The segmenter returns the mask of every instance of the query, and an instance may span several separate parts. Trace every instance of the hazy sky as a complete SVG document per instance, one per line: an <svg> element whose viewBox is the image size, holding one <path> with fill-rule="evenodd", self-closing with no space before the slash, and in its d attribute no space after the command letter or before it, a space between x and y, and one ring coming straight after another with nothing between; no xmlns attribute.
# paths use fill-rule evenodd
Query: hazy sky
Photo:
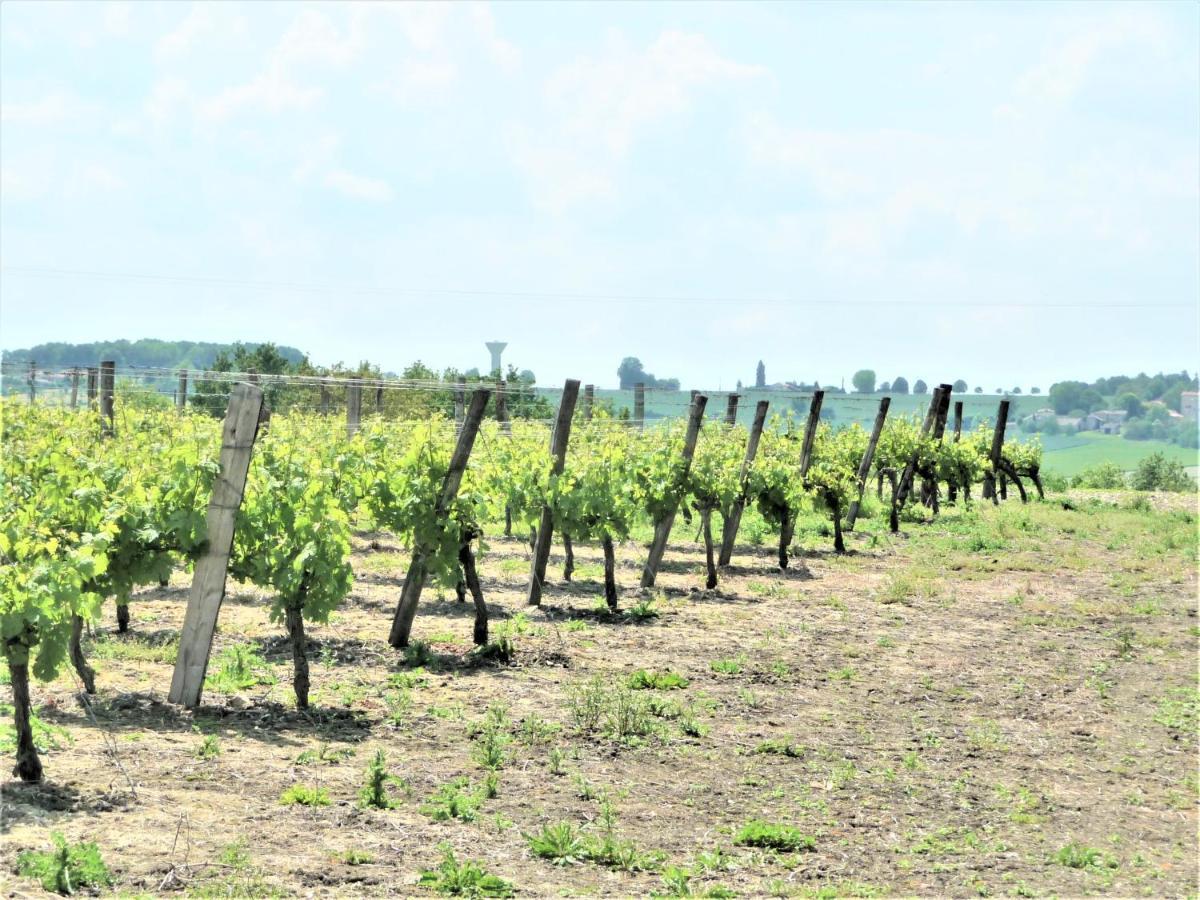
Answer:
<svg viewBox="0 0 1200 900"><path fill-rule="evenodd" d="M867 365L880 375L1009 387L1200 365L1200 5L1082 4L452 4L5 3L0 8L0 257L0 346L123 338L274 340L304 348L320 364L369 358L393 370L418 357L433 365L486 366L485 339L508 339L506 359L552 383L568 376L610 385L625 354L687 386L728 387L765 359L769 379L838 380Z"/></svg>

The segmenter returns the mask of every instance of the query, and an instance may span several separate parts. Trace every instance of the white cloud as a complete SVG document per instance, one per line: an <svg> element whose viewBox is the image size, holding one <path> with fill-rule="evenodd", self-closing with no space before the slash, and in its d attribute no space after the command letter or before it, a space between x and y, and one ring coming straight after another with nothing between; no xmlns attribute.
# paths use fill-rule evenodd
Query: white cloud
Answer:
<svg viewBox="0 0 1200 900"><path fill-rule="evenodd" d="M107 35L115 37L127 36L131 29L132 5L127 2L111 2L105 4L103 8L103 29Z"/></svg>
<svg viewBox="0 0 1200 900"><path fill-rule="evenodd" d="M173 62L185 58L201 43L217 39L227 42L231 38L241 39L246 35L247 25L245 17L238 13L231 3L193 3L186 15L176 27L159 38L154 47L154 58L161 63Z"/></svg>
<svg viewBox="0 0 1200 900"><path fill-rule="evenodd" d="M324 186L351 198L378 203L390 201L393 195L392 187L385 181L351 173L342 169L336 169L327 173L323 181Z"/></svg>
<svg viewBox="0 0 1200 900"><path fill-rule="evenodd" d="M494 64L505 71L511 72L520 67L522 59L521 51L516 45L505 39L500 35L490 6L480 3L473 3L470 7L470 19L477 36L484 46L485 51Z"/></svg>
<svg viewBox="0 0 1200 900"><path fill-rule="evenodd" d="M39 99L23 102L12 102L0 103L0 121L8 123L26 125L46 125L57 124L78 116L86 110L85 105L75 97L61 92L54 92Z"/></svg>
<svg viewBox="0 0 1200 900"><path fill-rule="evenodd" d="M766 72L762 67L739 63L722 56L703 35L666 31L644 50L633 50L619 34L611 33L606 51L600 56L584 57L555 71L546 82L544 96L549 125L511 127L508 142L509 154L529 183L535 204L558 214L577 204L614 197L620 168L644 130L689 110L701 90L724 83L741 82L757 78Z"/></svg>

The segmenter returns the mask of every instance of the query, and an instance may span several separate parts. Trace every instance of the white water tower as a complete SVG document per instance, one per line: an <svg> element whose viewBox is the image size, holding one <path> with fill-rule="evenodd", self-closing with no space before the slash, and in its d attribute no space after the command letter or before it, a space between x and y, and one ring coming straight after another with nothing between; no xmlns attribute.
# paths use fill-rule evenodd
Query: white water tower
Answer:
<svg viewBox="0 0 1200 900"><path fill-rule="evenodd" d="M491 363L490 372L503 372L501 360L501 355L507 346L507 342L490 341L485 344L491 354Z"/></svg>

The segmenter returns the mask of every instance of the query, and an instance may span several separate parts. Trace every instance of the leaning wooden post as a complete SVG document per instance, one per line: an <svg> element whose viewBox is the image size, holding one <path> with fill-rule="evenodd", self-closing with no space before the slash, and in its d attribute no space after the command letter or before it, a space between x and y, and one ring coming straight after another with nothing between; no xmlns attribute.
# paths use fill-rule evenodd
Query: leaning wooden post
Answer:
<svg viewBox="0 0 1200 900"><path fill-rule="evenodd" d="M884 426L890 405L890 397L884 396L881 400L869 440L857 472L858 491L856 499L852 501L847 512L845 530L852 531L860 509L861 502L875 451Z"/></svg>
<svg viewBox="0 0 1200 900"><path fill-rule="evenodd" d="M468 410L445 476L435 508L435 517L437 521L446 523L446 527L457 527L448 518L448 511L456 496L491 393L490 389L478 389L473 392ZM389 635L389 643L396 648L407 647L422 590L428 574L428 555L431 549L416 544L413 549L413 559L406 576Z"/></svg>
<svg viewBox="0 0 1200 900"><path fill-rule="evenodd" d="M251 455L263 402L262 390L251 385L239 382L232 391L223 428L220 458L220 472L214 484L207 515L207 550L196 563L172 681L168 701L190 707L199 706L219 610L224 596L228 564L234 536L237 511L242 501Z"/></svg>
<svg viewBox="0 0 1200 900"><path fill-rule="evenodd" d="M963 420L963 401L955 401L954 408L954 442L960 442Z"/></svg>
<svg viewBox="0 0 1200 900"><path fill-rule="evenodd" d="M567 379L564 385L550 446L552 461L550 473L552 477L562 473L570 435L572 418L579 393L580 384L578 380ZM553 515L551 507L547 504L543 506L535 541L528 591L528 604L540 605L553 532Z"/></svg>
<svg viewBox="0 0 1200 900"><path fill-rule="evenodd" d="M935 421L933 437L936 442L940 443L943 438L948 416L950 400L953 392L953 386L949 384L941 384L939 387L941 394L940 401L935 416Z"/></svg>
<svg viewBox="0 0 1200 900"><path fill-rule="evenodd" d="M811 464L812 454L816 433L819 423L820 413L823 402L824 390L815 390L813 393L801 451L800 473L801 477L805 476Z"/></svg>
<svg viewBox="0 0 1200 900"><path fill-rule="evenodd" d="M722 543L718 559L718 566L729 566L740 522L747 500L750 470L754 460L764 427L769 401L758 401L739 477L741 489L731 508L728 518L723 523Z"/></svg>
<svg viewBox="0 0 1200 900"><path fill-rule="evenodd" d="M584 386L583 420L590 421L593 416L595 389L594 384L588 384Z"/></svg>
<svg viewBox="0 0 1200 900"><path fill-rule="evenodd" d="M739 401L739 395L736 393L730 393L727 398L727 404L725 420L725 424L731 426L736 425L736 420Z"/></svg>
<svg viewBox="0 0 1200 900"><path fill-rule="evenodd" d="M77 407L80 379L80 372L78 368L71 369L71 383L70 408L74 411Z"/></svg>
<svg viewBox="0 0 1200 900"><path fill-rule="evenodd" d="M989 456L991 468L985 475L983 490L984 499L991 498L996 506L1000 503L996 492L995 483L1001 457L1010 403L1009 399L1000 400L997 420L994 427L992 444Z"/></svg>
<svg viewBox="0 0 1200 900"><path fill-rule="evenodd" d="M100 412L102 428L106 434L114 434L115 384L115 361L102 361L100 365Z"/></svg>
<svg viewBox="0 0 1200 900"><path fill-rule="evenodd" d="M654 536L649 551L641 579L641 588L653 587L663 557L677 510L677 502L655 526ZM679 478L687 480L707 401L707 395L697 393L692 400L682 453L682 466Z"/></svg>
<svg viewBox="0 0 1200 900"><path fill-rule="evenodd" d="M359 429L361 417L362 388L361 379L355 378L350 380L347 386L347 414L346 425L348 438L353 438Z"/></svg>
<svg viewBox="0 0 1200 900"><path fill-rule="evenodd" d="M634 422L639 431L643 431L645 423L645 383L639 382L634 384Z"/></svg>
<svg viewBox="0 0 1200 900"><path fill-rule="evenodd" d="M178 380L178 386L176 400L177 409L182 412L186 409L189 373L187 369L183 369L179 371Z"/></svg>
<svg viewBox="0 0 1200 900"><path fill-rule="evenodd" d="M91 409L96 402L98 394L98 387L99 369L96 367L87 367L87 396L88 408Z"/></svg>

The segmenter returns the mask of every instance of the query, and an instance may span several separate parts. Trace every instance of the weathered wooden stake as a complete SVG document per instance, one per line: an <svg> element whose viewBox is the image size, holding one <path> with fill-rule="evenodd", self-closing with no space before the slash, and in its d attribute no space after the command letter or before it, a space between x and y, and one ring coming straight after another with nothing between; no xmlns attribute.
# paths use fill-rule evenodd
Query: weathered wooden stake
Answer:
<svg viewBox="0 0 1200 900"><path fill-rule="evenodd" d="M558 475L563 471L571 428L571 423L581 384L578 380L568 379L564 385L550 446L552 460L551 475ZM528 592L528 604L540 605L545 575L553 534L553 514L549 505L544 505L535 538Z"/></svg>
<svg viewBox="0 0 1200 900"><path fill-rule="evenodd" d="M954 408L954 443L960 441L963 422L963 401L955 401Z"/></svg>
<svg viewBox="0 0 1200 900"><path fill-rule="evenodd" d="M381 384L375 388L374 401L374 411L376 415L383 415L384 388Z"/></svg>
<svg viewBox="0 0 1200 900"><path fill-rule="evenodd" d="M456 435L461 433L465 416L465 382L462 378L455 383L454 396L454 413L456 428Z"/></svg>
<svg viewBox="0 0 1200 900"><path fill-rule="evenodd" d="M102 428L106 434L114 434L115 384L115 361L102 361L100 365L100 412Z"/></svg>
<svg viewBox="0 0 1200 900"><path fill-rule="evenodd" d="M725 424L731 426L736 425L736 420L739 401L739 395L736 393L730 393L727 398L727 406L725 420Z"/></svg>
<svg viewBox="0 0 1200 900"><path fill-rule="evenodd" d="M217 619L225 591L226 574L235 531L236 515L242 501L251 455L263 402L262 390L241 382L233 387L223 428L219 475L214 485L207 513L207 550L196 563L168 700L191 708L199 705Z"/></svg>
<svg viewBox="0 0 1200 900"><path fill-rule="evenodd" d="M739 477L741 490L723 524L722 543L717 563L721 566L729 566L747 497L750 469L755 457L765 423L769 402L761 399L757 404Z"/></svg>
<svg viewBox="0 0 1200 900"><path fill-rule="evenodd" d="M939 387L941 394L940 401L936 413L933 437L939 444L943 438L948 416L950 402L953 390L953 386L949 384L941 384Z"/></svg>
<svg viewBox="0 0 1200 900"><path fill-rule="evenodd" d="M177 409L181 412L185 410L187 405L187 398L189 373L187 369L183 369L179 371L178 380L178 386L176 400Z"/></svg>
<svg viewBox="0 0 1200 900"><path fill-rule="evenodd" d="M593 416L594 400L595 388L593 384L588 384L584 386L583 403L583 420L590 421Z"/></svg>
<svg viewBox="0 0 1200 900"><path fill-rule="evenodd" d="M868 443L857 472L858 490L857 499L852 501L847 512L845 530L852 531L860 509L862 499L876 448L885 423L890 405L890 396L881 398L879 408Z"/></svg>
<svg viewBox="0 0 1200 900"><path fill-rule="evenodd" d="M801 477L805 476L811 464L812 454L816 433L819 423L820 413L823 402L824 390L814 390L812 398L807 423L802 445L800 471Z"/></svg>
<svg viewBox="0 0 1200 900"><path fill-rule="evenodd" d="M645 420L645 383L639 382L634 384L634 422L639 431L644 430Z"/></svg>
<svg viewBox="0 0 1200 900"><path fill-rule="evenodd" d="M88 407L90 410L97 401L98 393L99 368L95 367L87 367L87 397Z"/></svg>
<svg viewBox="0 0 1200 900"><path fill-rule="evenodd" d="M996 490L996 475L999 471L1000 462L1010 404L1009 399L1000 400L996 423L994 427L992 444L989 456L991 470L985 474L983 489L983 495L984 499L992 498L994 505L1000 505Z"/></svg>
<svg viewBox="0 0 1200 900"><path fill-rule="evenodd" d="M362 388L361 379L355 378L349 380L347 387L347 437L352 438L359 429L361 417Z"/></svg>
<svg viewBox="0 0 1200 900"><path fill-rule="evenodd" d="M653 538L641 579L641 587L646 588L653 586L663 557L677 510L677 504L656 524ZM680 477L686 479L690 468L707 401L707 395L696 393L692 400L682 453L683 464Z"/></svg>
<svg viewBox="0 0 1200 900"><path fill-rule="evenodd" d="M77 407L80 379L80 372L78 368L74 368L71 372L71 384L70 407L74 411Z"/></svg>
<svg viewBox="0 0 1200 900"><path fill-rule="evenodd" d="M438 521L446 521L448 511L456 496L491 393L490 389L478 389L473 392L461 432L452 455L435 508L435 516ZM394 648L407 647L420 597L428 572L428 547L413 546L413 559L405 579L389 637L389 642Z"/></svg>
<svg viewBox="0 0 1200 900"><path fill-rule="evenodd" d="M323 382L320 386L319 405L320 415L324 417L328 415L330 410L330 395L328 385Z"/></svg>
<svg viewBox="0 0 1200 900"><path fill-rule="evenodd" d="M29 368L28 380L29 402L31 406L35 403L36 395L36 362L30 359Z"/></svg>

